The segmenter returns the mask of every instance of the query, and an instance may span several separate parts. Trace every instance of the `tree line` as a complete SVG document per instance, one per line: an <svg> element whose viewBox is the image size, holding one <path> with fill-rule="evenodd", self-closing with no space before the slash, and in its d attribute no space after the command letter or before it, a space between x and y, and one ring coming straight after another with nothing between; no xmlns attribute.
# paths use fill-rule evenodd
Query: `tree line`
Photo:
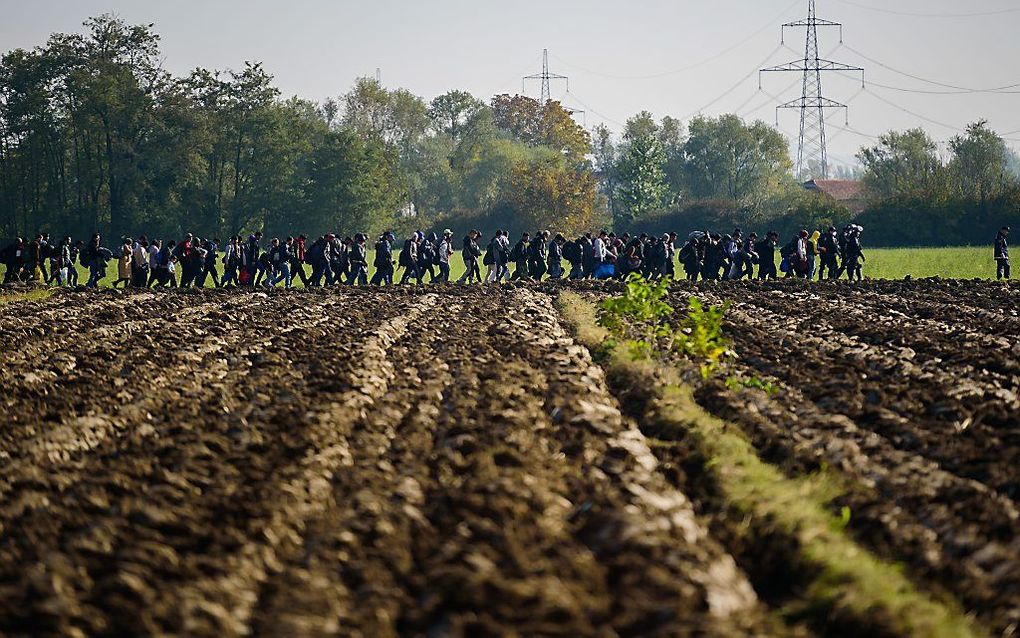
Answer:
<svg viewBox="0 0 1020 638"><path fill-rule="evenodd" d="M131 25L110 15L88 19L82 34L55 34L37 49L9 51L0 61L0 236L52 233L125 235L225 237L260 230L269 235L448 228L520 231L548 228L568 234L604 227L618 231L690 229L736 225L779 229L814 228L849 220L852 213L838 203L805 191L794 177L786 138L763 122L746 122L733 115L680 121L643 112L629 119L619 138L602 125L589 134L558 102L543 103L521 95L498 95L485 101L463 91L451 91L430 100L362 78L344 95L318 103L282 95L260 63L229 71L198 69L180 77L162 69L158 35L151 25ZM977 230L1019 208L1015 160L1003 141L981 121L950 143L951 157L944 161L923 130L889 134L859 154L871 203L859 220L882 243L918 243L901 237L903 224L926 220L937 226L923 244L980 241Z"/></svg>

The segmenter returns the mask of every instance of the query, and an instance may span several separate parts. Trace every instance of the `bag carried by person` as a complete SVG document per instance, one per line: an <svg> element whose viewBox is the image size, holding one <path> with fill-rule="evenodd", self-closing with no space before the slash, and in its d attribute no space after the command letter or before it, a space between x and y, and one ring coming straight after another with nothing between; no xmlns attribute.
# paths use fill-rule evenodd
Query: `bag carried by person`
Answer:
<svg viewBox="0 0 1020 638"><path fill-rule="evenodd" d="M780 271L784 273L788 273L791 269L789 257L784 257L781 262L780 267Z"/></svg>
<svg viewBox="0 0 1020 638"><path fill-rule="evenodd" d="M596 279L608 279L615 276L615 265L611 262L606 261L600 264L595 268L594 275Z"/></svg>

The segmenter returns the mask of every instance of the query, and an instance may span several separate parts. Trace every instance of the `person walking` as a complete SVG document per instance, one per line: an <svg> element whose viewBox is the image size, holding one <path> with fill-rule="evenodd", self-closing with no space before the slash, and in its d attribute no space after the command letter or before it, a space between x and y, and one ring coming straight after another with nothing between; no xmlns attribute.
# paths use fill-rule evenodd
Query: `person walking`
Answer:
<svg viewBox="0 0 1020 638"><path fill-rule="evenodd" d="M375 246L375 256L374 260L375 272L370 282L372 286L387 285L392 285L393 281L394 267L392 253L392 247L395 237L392 232L387 231L381 235Z"/></svg>
<svg viewBox="0 0 1020 638"><path fill-rule="evenodd" d="M205 250L204 263L201 264L201 272L198 278L198 283L199 287L204 287L207 278L211 278L214 286L218 288L222 285L217 268L217 259L220 241L218 239L208 239L202 244L202 248Z"/></svg>
<svg viewBox="0 0 1020 638"><path fill-rule="evenodd" d="M146 287L149 274L148 243L146 239L142 238L135 245L132 251L131 260L131 286L138 288L142 288Z"/></svg>
<svg viewBox="0 0 1020 638"><path fill-rule="evenodd" d="M436 259L439 273L436 279L440 282L449 282L450 270L449 259L454 253L452 242L453 233L450 229L444 230L443 237L438 246Z"/></svg>
<svg viewBox="0 0 1020 638"><path fill-rule="evenodd" d="M839 245L836 228L830 226L826 232L822 234L818 242L818 251L820 263L818 271L818 280L820 281L826 278L830 279L836 279L838 272L838 262L837 257L839 253Z"/></svg>
<svg viewBox="0 0 1020 638"><path fill-rule="evenodd" d="M528 268L528 252L531 241L529 233L523 233L521 238L515 245L510 254L509 259L515 263L515 271L511 277L511 281L518 281L527 279L529 275Z"/></svg>
<svg viewBox="0 0 1020 638"><path fill-rule="evenodd" d="M867 261L863 252L860 236L863 229L859 226L854 225L849 231L846 238L845 260L841 267L845 269L849 280L863 281L862 269L863 270L862 262Z"/></svg>
<svg viewBox="0 0 1020 638"><path fill-rule="evenodd" d="M285 288L290 289L293 283L292 278L291 265L293 257L293 247L294 241L293 237L287 237L284 243L280 243L279 239L273 238L273 246L270 252L270 263L272 264L274 275L269 281L270 287L274 287L281 282L285 284Z"/></svg>
<svg viewBox="0 0 1020 638"><path fill-rule="evenodd" d="M482 278L478 260L481 255L481 251L477 242L482 236L480 232L476 230L472 230L464 237L462 248L462 255L465 265L465 272L457 282L470 284L475 282L482 283Z"/></svg>
<svg viewBox="0 0 1020 638"><path fill-rule="evenodd" d="M503 279L510 280L510 275L508 264L510 260L510 252L511 252L507 235L502 229L498 229L488 248L488 254L492 254L492 263L486 277L486 283L500 283Z"/></svg>
<svg viewBox="0 0 1020 638"><path fill-rule="evenodd" d="M818 245L821 235L820 231L815 230L807 241L807 279L811 282L814 278L818 261Z"/></svg>
<svg viewBox="0 0 1020 638"><path fill-rule="evenodd" d="M237 286L237 276L241 261L240 256L240 237L235 235L230 237L227 245L224 250L222 261L224 268L224 273L220 284L222 288Z"/></svg>
<svg viewBox="0 0 1020 638"><path fill-rule="evenodd" d="M417 253L416 258L416 266L420 282L424 283L426 274L431 282L436 280L437 254L438 236L434 232L425 237L423 236L416 249Z"/></svg>
<svg viewBox="0 0 1020 638"><path fill-rule="evenodd" d="M118 270L118 278L113 282L112 287L116 288L119 284L123 284L123 287L127 287L132 281L132 239L125 237L122 241L118 258L117 266Z"/></svg>
<svg viewBox="0 0 1020 638"><path fill-rule="evenodd" d="M1005 226L999 230L996 237L994 247L994 256L997 267L997 280L1010 279L1011 274L1010 269L1010 262L1008 244L1008 238L1010 231L1009 226Z"/></svg>
<svg viewBox="0 0 1020 638"><path fill-rule="evenodd" d="M779 240L779 233L773 230L769 230L763 239L756 243L755 247L755 251L758 255L758 280L776 279L778 275L776 264L776 252Z"/></svg>
<svg viewBox="0 0 1020 638"><path fill-rule="evenodd" d="M357 233L355 236L348 252L348 259L350 271L346 284L352 286L356 284L360 286L366 286L368 282L367 237L361 233Z"/></svg>
<svg viewBox="0 0 1020 638"><path fill-rule="evenodd" d="M548 245L547 250L547 260L548 274L550 279L562 279L564 272L562 261L563 259L563 247L567 241L562 234L557 234Z"/></svg>
<svg viewBox="0 0 1020 638"><path fill-rule="evenodd" d="M414 279L421 285L422 276L418 266L418 247L421 242L422 234L416 231L412 236L405 240L404 244L398 256L398 267L404 269L399 283L402 285L406 284L409 280Z"/></svg>
<svg viewBox="0 0 1020 638"><path fill-rule="evenodd" d="M307 237L301 233L293 242L292 255L290 267L292 277L296 274L304 287L308 287L309 280L304 268L307 256L306 247Z"/></svg>
<svg viewBox="0 0 1020 638"><path fill-rule="evenodd" d="M542 231L536 235L528 247L527 254L528 265L527 270L529 278L540 282L547 270L547 243L549 240L549 231Z"/></svg>

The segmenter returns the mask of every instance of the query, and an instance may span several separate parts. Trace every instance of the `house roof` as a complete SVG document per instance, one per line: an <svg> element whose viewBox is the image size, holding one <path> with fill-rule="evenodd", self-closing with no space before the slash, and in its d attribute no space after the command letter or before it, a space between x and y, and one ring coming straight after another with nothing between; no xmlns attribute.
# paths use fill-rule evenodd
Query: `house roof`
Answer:
<svg viewBox="0 0 1020 638"><path fill-rule="evenodd" d="M860 200L865 198L864 188L862 182L855 180L811 180L803 184L805 189L820 191L838 201L849 201Z"/></svg>

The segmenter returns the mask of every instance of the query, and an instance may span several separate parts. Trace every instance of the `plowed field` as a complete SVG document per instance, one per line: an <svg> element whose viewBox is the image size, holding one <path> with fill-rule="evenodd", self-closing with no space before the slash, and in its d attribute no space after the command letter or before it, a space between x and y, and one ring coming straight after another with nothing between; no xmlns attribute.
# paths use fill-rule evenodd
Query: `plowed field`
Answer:
<svg viewBox="0 0 1020 638"><path fill-rule="evenodd" d="M884 633L880 612L855 618L852 625L789 613L790 602L807 596L781 564L799 550L783 536L747 536L712 487L698 476L703 460L689 443L661 441L573 334L555 304L560 284L498 288L456 287L247 292L60 292L45 300L0 305L0 613L0 635L528 636L781 635ZM733 390L721 380L691 380L699 404L744 431L762 458L794 478L828 467L846 482L830 508L853 513L846 534L883 560L900 564L920 591L973 617L982 631L1010 636L1020 622L1020 313L1020 289L987 284L919 282L803 285L795 283L674 286L677 307L692 293L710 302L733 301L725 327L739 357L733 371L770 380L776 391ZM575 285L594 302L614 292L614 285Z"/></svg>

